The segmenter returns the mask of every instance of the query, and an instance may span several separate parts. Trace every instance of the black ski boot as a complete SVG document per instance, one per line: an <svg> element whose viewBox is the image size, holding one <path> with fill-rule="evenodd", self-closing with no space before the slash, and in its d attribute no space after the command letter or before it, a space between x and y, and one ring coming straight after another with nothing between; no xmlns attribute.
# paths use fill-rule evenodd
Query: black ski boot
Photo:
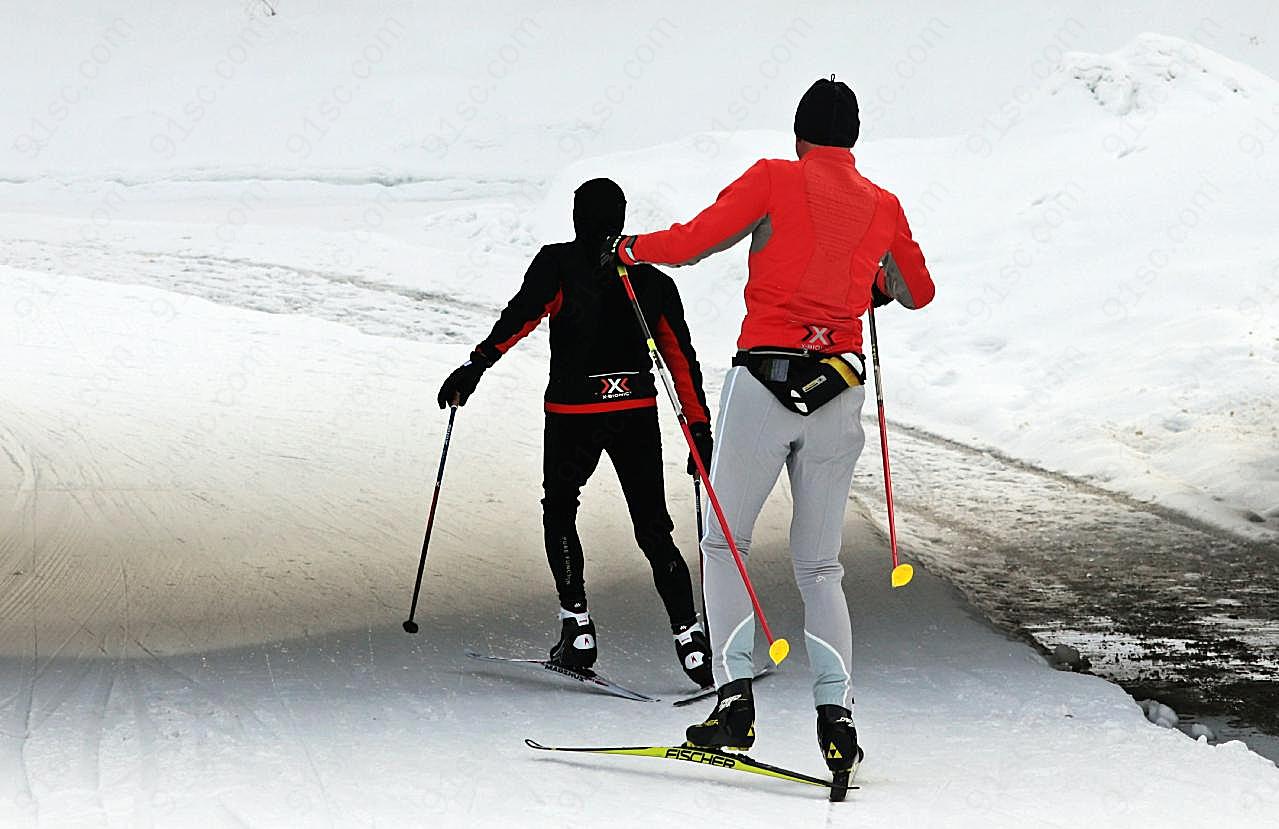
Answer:
<svg viewBox="0 0 1279 829"><path fill-rule="evenodd" d="M857 734L849 709L835 705L818 705L817 710L817 732L819 748L833 777L830 801L842 801L864 755L857 742Z"/></svg>
<svg viewBox="0 0 1279 829"><path fill-rule="evenodd" d="M707 637L699 623L695 623L674 634L675 646L682 668L688 677L701 688L707 688L713 685L711 662L711 650Z"/></svg>
<svg viewBox="0 0 1279 829"><path fill-rule="evenodd" d="M753 725L755 717L751 678L733 680L718 689L716 707L704 722L686 728L687 745L706 748L746 750L752 747L755 737Z"/></svg>
<svg viewBox="0 0 1279 829"><path fill-rule="evenodd" d="M562 626L560 639L550 651L550 661L560 666L578 671L586 671L595 663L597 655L596 630L594 623L587 613L575 613L561 612Z"/></svg>

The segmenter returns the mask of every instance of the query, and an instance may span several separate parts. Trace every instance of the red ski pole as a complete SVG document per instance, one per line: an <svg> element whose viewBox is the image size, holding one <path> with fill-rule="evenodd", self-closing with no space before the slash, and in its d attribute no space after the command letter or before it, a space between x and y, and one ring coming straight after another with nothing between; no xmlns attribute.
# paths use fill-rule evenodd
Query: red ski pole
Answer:
<svg viewBox="0 0 1279 829"><path fill-rule="evenodd" d="M789 644L785 638L774 638L736 545L717 497L694 441L687 421L674 390L674 386L637 299L626 266L619 263L617 269L645 337L650 356L662 379L669 399L676 412L678 420L696 466L700 479L705 485L707 495L721 528L758 620L769 644L769 656L775 664L780 664L788 656Z"/></svg>
<svg viewBox="0 0 1279 829"><path fill-rule="evenodd" d="M913 577L913 567L909 564L899 564L889 458L885 414L880 365L878 355L874 308L873 303L869 308L869 322L872 362L874 367L883 468L892 560L891 583L894 588L902 587L909 583Z"/></svg>

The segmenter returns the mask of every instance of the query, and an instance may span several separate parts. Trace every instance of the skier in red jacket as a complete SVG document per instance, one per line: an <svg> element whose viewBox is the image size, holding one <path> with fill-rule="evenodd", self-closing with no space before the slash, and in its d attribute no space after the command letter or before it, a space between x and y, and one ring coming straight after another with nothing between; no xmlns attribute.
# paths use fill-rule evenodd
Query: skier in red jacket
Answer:
<svg viewBox="0 0 1279 829"><path fill-rule="evenodd" d="M848 776L862 757L852 719L851 673L852 635L839 558L844 513L855 463L865 442L859 417L865 396L861 317L870 305L896 301L910 309L924 307L934 297L934 286L897 197L860 175L851 152L861 126L854 92L833 78L818 80L802 97L795 116L796 161L767 159L756 162L692 220L664 231L615 239L605 255L624 264L689 265L750 235L749 274L745 287L746 311L733 364L724 381L710 475L740 553L747 555L756 519L783 466L788 469L794 506L790 542L795 574L805 605L805 641L813 671L819 745L831 771ZM707 720L686 730L690 745L746 750L754 742L753 667L754 623L752 607L718 523L710 523L701 545L705 560L704 590L719 701Z"/></svg>

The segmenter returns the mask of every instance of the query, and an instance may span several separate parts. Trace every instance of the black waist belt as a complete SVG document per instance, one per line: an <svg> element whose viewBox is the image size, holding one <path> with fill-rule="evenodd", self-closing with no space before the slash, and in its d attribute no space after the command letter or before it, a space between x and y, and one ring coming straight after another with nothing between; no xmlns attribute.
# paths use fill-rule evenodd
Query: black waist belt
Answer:
<svg viewBox="0 0 1279 829"><path fill-rule="evenodd" d="M768 347L761 347L737 352L732 361L733 365L745 367L758 380L788 409L807 416L849 388L864 384L864 358L857 353L836 354Z"/></svg>

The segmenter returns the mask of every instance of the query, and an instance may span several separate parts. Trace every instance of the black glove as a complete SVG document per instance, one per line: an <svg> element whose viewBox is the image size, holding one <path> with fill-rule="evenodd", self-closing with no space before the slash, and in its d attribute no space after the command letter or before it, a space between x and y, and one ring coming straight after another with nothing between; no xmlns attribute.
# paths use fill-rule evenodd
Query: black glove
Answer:
<svg viewBox="0 0 1279 829"><path fill-rule="evenodd" d="M456 399L458 406L465 405L469 396L473 394L483 373L490 365L479 352L473 352L470 359L451 373L441 386L438 394L437 401L441 409L450 404Z"/></svg>
<svg viewBox="0 0 1279 829"><path fill-rule="evenodd" d="M634 242L635 236L618 236L614 237L606 237L603 241L600 252L600 267L615 267L622 262L617 253L620 248L625 248L628 256L634 261L634 257L630 247Z"/></svg>
<svg viewBox="0 0 1279 829"><path fill-rule="evenodd" d="M690 425L690 430L697 452L701 459L703 466L709 474L713 451L713 440L710 425L704 421ZM697 466L691 452L690 452L687 465L687 473L695 478L698 474Z"/></svg>
<svg viewBox="0 0 1279 829"><path fill-rule="evenodd" d="M873 307L877 308L890 303L894 301L894 297L890 296L879 289L877 283L872 282L872 297Z"/></svg>

